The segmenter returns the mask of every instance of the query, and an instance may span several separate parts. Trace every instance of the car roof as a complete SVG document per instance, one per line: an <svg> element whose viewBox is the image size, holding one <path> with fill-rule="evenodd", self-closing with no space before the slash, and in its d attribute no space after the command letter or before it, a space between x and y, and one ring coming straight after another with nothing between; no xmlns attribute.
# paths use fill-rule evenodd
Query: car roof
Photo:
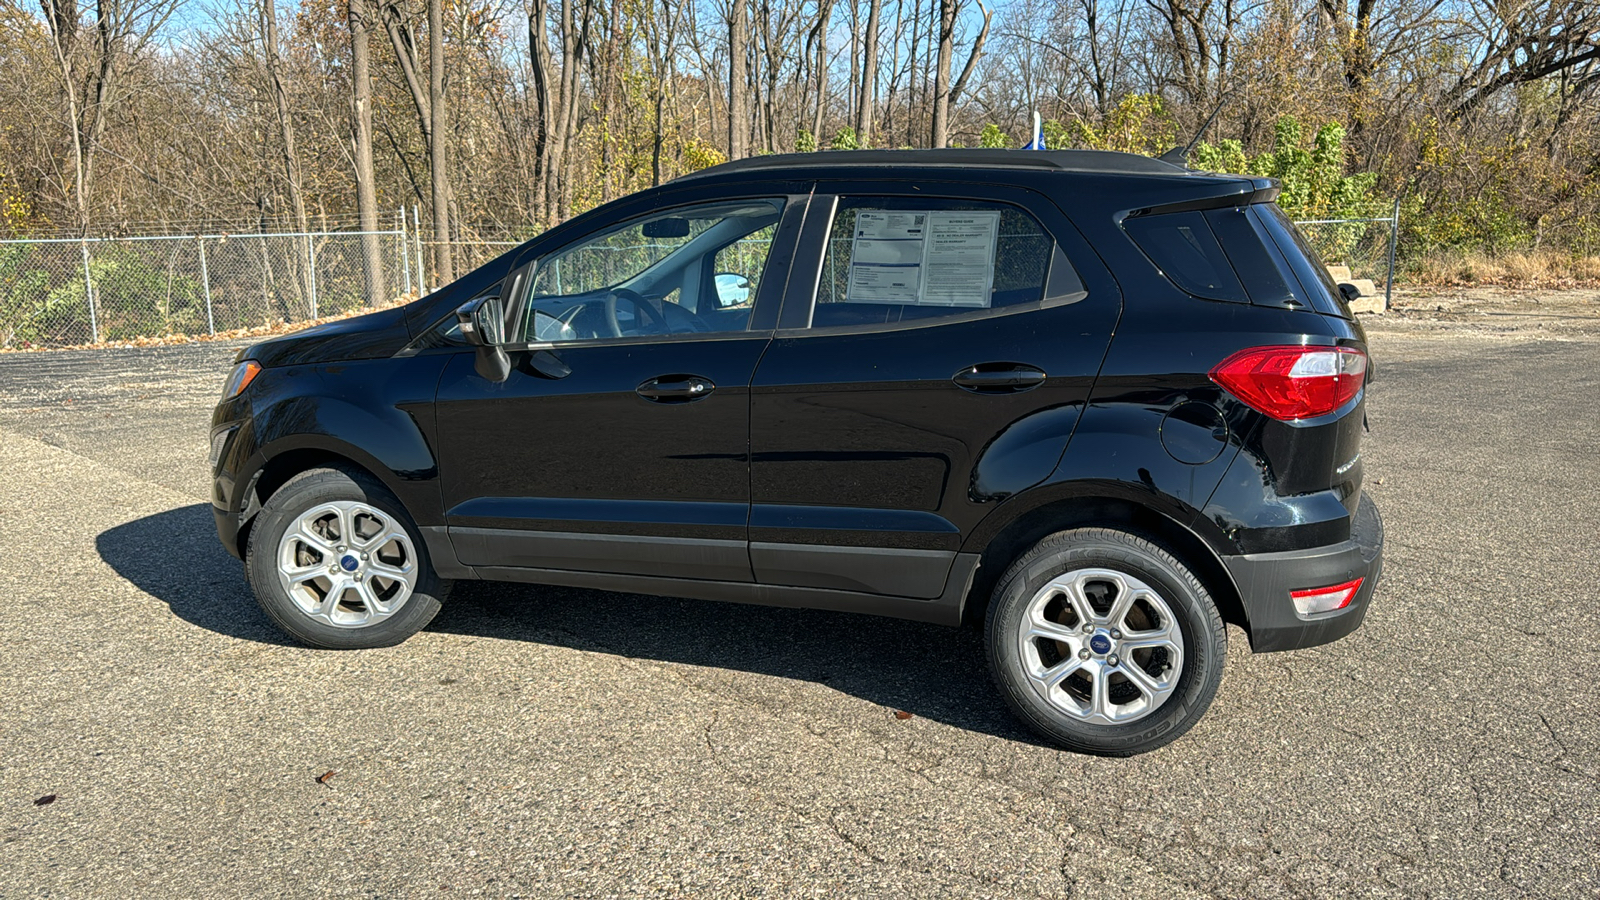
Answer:
<svg viewBox="0 0 1600 900"><path fill-rule="evenodd" d="M778 174L821 169L836 173L839 169L862 168L998 168L1110 174L1185 176L1198 174L1188 169L1156 158L1112 151L1084 150L1033 151L992 149L920 149L916 150L877 150L827 151L756 156L725 163L678 177L674 182L744 173L767 172Z"/></svg>

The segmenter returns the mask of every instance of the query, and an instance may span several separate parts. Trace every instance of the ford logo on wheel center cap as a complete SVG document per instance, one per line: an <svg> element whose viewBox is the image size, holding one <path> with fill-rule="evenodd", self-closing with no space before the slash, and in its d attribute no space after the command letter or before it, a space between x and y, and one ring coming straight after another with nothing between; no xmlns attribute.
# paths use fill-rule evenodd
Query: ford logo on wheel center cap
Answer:
<svg viewBox="0 0 1600 900"><path fill-rule="evenodd" d="M341 567L348 572L355 572L359 567L359 561L352 555L345 555L340 561Z"/></svg>
<svg viewBox="0 0 1600 900"><path fill-rule="evenodd" d="M1093 636L1089 641L1089 645L1092 651L1097 654L1104 654L1110 651L1112 647L1112 641L1106 634L1098 633Z"/></svg>

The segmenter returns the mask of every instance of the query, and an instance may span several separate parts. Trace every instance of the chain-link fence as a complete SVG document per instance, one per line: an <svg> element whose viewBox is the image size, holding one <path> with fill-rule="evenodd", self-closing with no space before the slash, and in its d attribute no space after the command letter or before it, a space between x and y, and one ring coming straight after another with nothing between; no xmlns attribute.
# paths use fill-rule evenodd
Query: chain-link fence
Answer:
<svg viewBox="0 0 1600 900"><path fill-rule="evenodd" d="M177 236L0 241L0 347L66 345L177 334L214 334L218 331L319 318L388 303L414 292L423 277L416 244L401 231Z"/></svg>
<svg viewBox="0 0 1600 900"><path fill-rule="evenodd" d="M507 240L477 240L461 239L448 242L451 249L454 271L459 276L475 269L520 245L523 241ZM422 240L421 244L431 265L440 246L446 243L432 240Z"/></svg>
<svg viewBox="0 0 1600 900"><path fill-rule="evenodd" d="M386 304L426 293L440 242L428 240L401 215L402 228L393 231L202 235L0 241L0 349L22 346L59 346L180 334L208 334L257 326L299 322ZM1391 218L1311 220L1295 223L1322 259L1331 266L1347 267L1353 280L1369 280L1387 295L1392 289L1399 203ZM450 241L455 272L466 273L519 245L521 241L483 239Z"/></svg>

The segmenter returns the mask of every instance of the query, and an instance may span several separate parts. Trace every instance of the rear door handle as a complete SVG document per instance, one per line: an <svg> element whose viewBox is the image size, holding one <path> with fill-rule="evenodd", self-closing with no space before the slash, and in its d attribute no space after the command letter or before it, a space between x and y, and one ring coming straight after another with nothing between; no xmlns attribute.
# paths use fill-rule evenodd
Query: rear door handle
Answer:
<svg viewBox="0 0 1600 900"><path fill-rule="evenodd" d="M958 372L952 377L952 381L961 388L977 393L992 394L1021 392L1036 387L1044 382L1047 376L1043 370L1026 364L1004 363L985 363L969 367Z"/></svg>
<svg viewBox="0 0 1600 900"><path fill-rule="evenodd" d="M660 403L684 403L702 399L712 393L716 386L711 380L700 376L690 375L664 375L644 381L636 389L636 393L647 400Z"/></svg>

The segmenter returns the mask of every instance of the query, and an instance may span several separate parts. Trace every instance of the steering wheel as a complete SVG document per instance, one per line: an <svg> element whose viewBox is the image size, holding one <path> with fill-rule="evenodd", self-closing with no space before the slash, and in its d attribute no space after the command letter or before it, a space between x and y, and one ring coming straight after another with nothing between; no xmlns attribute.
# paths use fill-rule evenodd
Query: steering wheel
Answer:
<svg viewBox="0 0 1600 900"><path fill-rule="evenodd" d="M677 303L670 301L664 301L662 308L665 317L671 324L680 324L684 327L669 327L669 331L676 333L709 333L714 329L694 312ZM677 322L673 323L674 318Z"/></svg>
<svg viewBox="0 0 1600 900"><path fill-rule="evenodd" d="M614 337L624 337L617 313L617 303L619 299L627 300L647 317L653 319L655 324L659 326L659 333L670 333L671 329L663 313L650 304L643 295L630 289L617 287L610 289L604 302L604 311L606 324Z"/></svg>

